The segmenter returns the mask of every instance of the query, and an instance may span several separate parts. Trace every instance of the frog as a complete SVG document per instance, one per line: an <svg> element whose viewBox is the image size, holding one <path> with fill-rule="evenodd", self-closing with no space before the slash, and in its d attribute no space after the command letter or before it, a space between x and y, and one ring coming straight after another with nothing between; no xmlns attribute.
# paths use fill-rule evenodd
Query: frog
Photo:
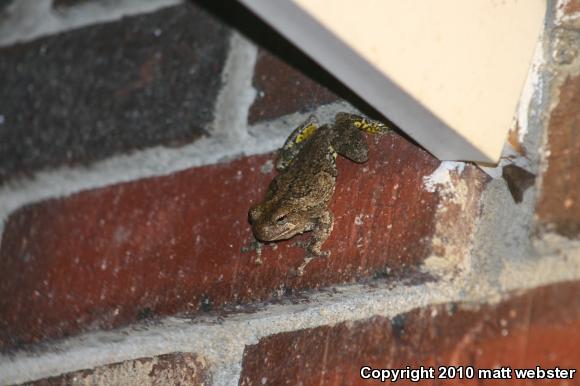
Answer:
<svg viewBox="0 0 580 386"><path fill-rule="evenodd" d="M368 148L363 131L375 134L385 133L390 129L384 124L352 113L340 112L335 115L334 123L320 126L316 117L312 115L292 132L280 150L275 164L278 174L270 183L263 201L250 207L248 216L255 238L263 242L272 242L289 239L304 232L312 232L312 237L306 249L307 253L303 262L297 270L298 275L302 275L306 267L313 258L330 256L330 251L321 249L333 230L334 216L328 206L335 190L338 172L336 164L336 160L339 155L359 164L365 163L368 159Z"/></svg>

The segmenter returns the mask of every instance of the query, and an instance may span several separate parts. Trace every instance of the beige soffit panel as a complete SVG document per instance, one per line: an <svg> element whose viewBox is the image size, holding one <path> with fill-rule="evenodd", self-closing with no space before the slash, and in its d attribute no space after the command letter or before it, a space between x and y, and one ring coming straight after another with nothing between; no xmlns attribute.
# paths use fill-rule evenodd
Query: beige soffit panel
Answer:
<svg viewBox="0 0 580 386"><path fill-rule="evenodd" d="M247 0L239 0L276 29L432 153L440 159L498 162L530 65L534 49L543 24L546 0Z"/></svg>

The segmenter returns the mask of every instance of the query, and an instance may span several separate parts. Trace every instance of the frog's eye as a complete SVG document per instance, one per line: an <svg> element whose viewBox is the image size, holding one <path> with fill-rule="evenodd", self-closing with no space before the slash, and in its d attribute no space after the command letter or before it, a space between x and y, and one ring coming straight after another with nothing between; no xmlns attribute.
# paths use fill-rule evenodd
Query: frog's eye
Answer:
<svg viewBox="0 0 580 386"><path fill-rule="evenodd" d="M287 218L288 216L284 214L285 215L279 215L276 219L276 224L279 225L283 225L287 222Z"/></svg>

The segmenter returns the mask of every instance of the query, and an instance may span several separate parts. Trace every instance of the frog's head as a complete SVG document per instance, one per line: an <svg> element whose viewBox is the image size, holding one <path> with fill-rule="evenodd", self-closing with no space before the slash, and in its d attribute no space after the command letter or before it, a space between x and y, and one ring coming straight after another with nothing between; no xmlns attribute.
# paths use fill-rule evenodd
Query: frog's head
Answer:
<svg viewBox="0 0 580 386"><path fill-rule="evenodd" d="M262 203L251 208L249 212L249 219L252 226L253 232L256 238L262 241L274 241L288 239L296 235L312 229L312 222L307 213L293 210L283 206L271 211Z"/></svg>

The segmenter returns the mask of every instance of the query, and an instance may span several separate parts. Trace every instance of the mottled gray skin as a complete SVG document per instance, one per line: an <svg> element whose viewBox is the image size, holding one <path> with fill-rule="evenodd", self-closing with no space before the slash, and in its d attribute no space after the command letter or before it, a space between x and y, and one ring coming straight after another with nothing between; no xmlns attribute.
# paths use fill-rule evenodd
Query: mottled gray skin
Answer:
<svg viewBox="0 0 580 386"><path fill-rule="evenodd" d="M368 158L368 147L361 131L355 127L354 122L361 121L361 117L345 113L337 113L334 125L325 125L317 129L310 137L299 143L295 142L297 131L292 133L281 152L280 157L290 157L284 162L278 162L277 167L280 172L271 182L263 202L253 206L249 212L249 218L255 237L262 241L274 241L286 239L308 231L313 231L313 236L308 249L312 256L328 256L330 252L321 250L322 245L331 233L333 225L333 216L328 207L335 189L337 171L335 157L339 154L357 163L365 163ZM303 264L299 269L300 273L312 257L308 256Z"/></svg>

